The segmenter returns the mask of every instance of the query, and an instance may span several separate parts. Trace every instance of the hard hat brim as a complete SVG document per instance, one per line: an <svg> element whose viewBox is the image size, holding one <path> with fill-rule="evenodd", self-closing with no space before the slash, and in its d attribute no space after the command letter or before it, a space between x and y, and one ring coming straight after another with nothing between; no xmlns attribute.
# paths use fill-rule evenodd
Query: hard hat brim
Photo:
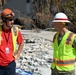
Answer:
<svg viewBox="0 0 76 75"><path fill-rule="evenodd" d="M69 22L70 24L70 21L66 20L54 20L51 22Z"/></svg>

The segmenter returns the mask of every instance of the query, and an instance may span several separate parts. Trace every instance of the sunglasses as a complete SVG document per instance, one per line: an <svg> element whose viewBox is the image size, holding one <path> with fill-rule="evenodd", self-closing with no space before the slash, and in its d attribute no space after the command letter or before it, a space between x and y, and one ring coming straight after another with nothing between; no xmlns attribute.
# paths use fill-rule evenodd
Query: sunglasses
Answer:
<svg viewBox="0 0 76 75"><path fill-rule="evenodd" d="M10 19L6 19L10 21L11 21L15 19L11 18Z"/></svg>

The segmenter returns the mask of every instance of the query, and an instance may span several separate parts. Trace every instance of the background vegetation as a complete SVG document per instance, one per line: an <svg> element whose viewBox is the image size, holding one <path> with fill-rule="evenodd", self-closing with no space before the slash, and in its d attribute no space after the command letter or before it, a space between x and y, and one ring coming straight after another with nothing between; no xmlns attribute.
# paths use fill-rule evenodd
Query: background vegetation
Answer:
<svg viewBox="0 0 76 75"><path fill-rule="evenodd" d="M71 22L71 25L74 25L75 27L76 23L76 0L32 0L33 4L33 10L34 8L33 12L35 17L34 19L30 19L30 18L26 21L23 22L27 24L28 20L30 22L28 23L33 23L33 26L36 27L37 25L38 28L42 28L43 29L52 27L52 23L51 22L53 19L54 15L58 12L64 12L68 17ZM6 0L0 0L0 10L5 3L6 5ZM20 19L19 17L19 20L23 20L25 19ZM8 0L10 1L12 0Z"/></svg>

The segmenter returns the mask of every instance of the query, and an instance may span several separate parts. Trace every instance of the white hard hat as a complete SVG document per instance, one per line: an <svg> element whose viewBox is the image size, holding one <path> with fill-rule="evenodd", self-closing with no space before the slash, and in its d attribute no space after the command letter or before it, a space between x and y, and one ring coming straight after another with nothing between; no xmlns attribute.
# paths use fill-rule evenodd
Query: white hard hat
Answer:
<svg viewBox="0 0 76 75"><path fill-rule="evenodd" d="M70 22L68 19L68 18L64 13L60 12L56 14L53 21L51 22Z"/></svg>

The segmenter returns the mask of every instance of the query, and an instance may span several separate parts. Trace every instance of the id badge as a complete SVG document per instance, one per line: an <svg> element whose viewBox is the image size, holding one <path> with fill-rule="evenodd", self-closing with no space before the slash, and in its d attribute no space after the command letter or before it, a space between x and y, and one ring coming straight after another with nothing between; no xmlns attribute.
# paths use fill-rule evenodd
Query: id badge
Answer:
<svg viewBox="0 0 76 75"><path fill-rule="evenodd" d="M5 49L6 53L9 53L9 47L6 47Z"/></svg>

